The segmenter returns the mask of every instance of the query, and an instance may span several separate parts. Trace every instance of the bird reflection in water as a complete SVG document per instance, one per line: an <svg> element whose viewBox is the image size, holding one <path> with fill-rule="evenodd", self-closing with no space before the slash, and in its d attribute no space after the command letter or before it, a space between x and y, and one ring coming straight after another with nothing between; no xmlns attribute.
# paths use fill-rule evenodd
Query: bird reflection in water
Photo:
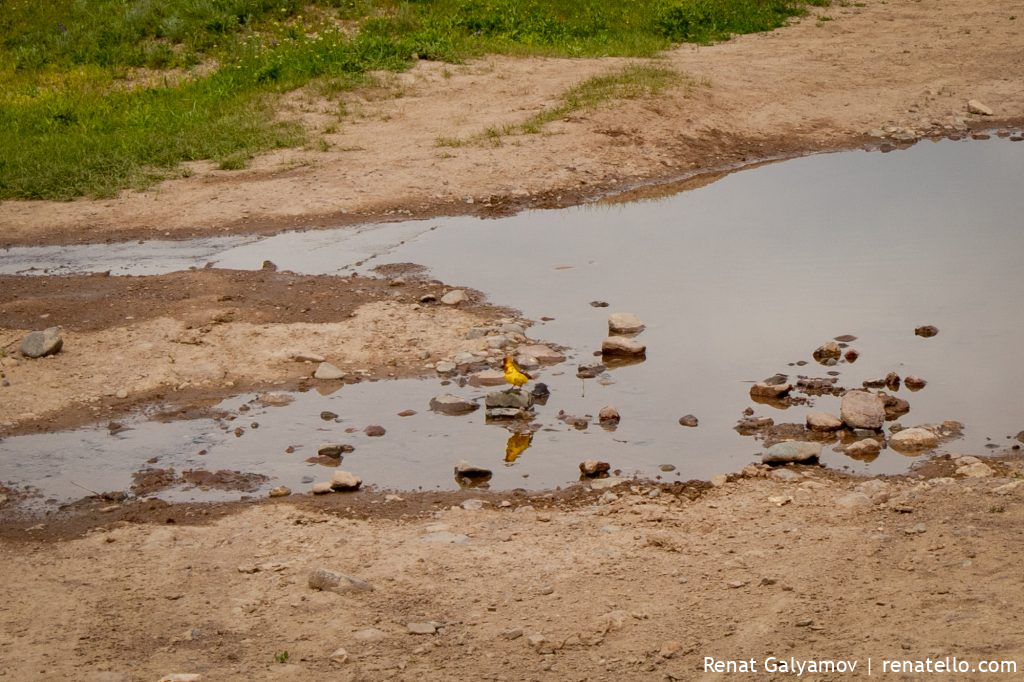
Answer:
<svg viewBox="0 0 1024 682"><path fill-rule="evenodd" d="M508 439L506 447L505 462L510 464L515 462L518 457L531 445L533 436L532 432L520 433L513 432Z"/></svg>

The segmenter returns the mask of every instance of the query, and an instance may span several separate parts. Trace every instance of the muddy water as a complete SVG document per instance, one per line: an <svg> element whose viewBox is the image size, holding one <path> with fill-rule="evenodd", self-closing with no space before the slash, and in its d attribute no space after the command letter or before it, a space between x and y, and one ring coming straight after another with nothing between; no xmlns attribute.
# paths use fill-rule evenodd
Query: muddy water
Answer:
<svg viewBox="0 0 1024 682"><path fill-rule="evenodd" d="M745 406L780 422L802 422L809 409L838 412L838 398L826 397L783 410L750 402L749 384L778 372L819 377L838 371L839 386L853 387L891 371L922 376L930 382L922 392L898 391L913 407L900 421L905 426L954 419L966 424L965 436L942 449L982 455L1010 445L1009 436L1024 428L1024 367L1016 357L1024 326L1020 300L1023 293L1024 145L992 141L928 143L891 154L856 152L814 156L735 173L705 188L653 201L526 213L502 220L447 219L204 243L195 247L150 243L108 259L102 251L23 249L0 253L0 271L85 269L151 273L184 267L258 268L268 258L284 269L307 273L364 271L389 262L426 264L433 276L481 289L494 301L519 308L531 319L555 318L530 329L531 335L569 346L570 361L540 372L553 391L548 404L537 408L539 431L526 451L510 466L504 462L508 430L485 423L482 410L466 417L442 417L426 411L430 396L447 390L479 400L485 390L440 385L438 380L382 382L345 387L329 397L307 392L284 408L254 408L229 424L205 420L167 424L138 423L116 436L94 430L7 439L0 465L0 479L33 484L55 498L78 496L69 480L96 490L127 486L127 477L154 456L159 466L225 468L266 473L276 483L303 489L303 477L325 478L326 468L305 461L319 441L335 440L355 445L342 466L376 485L398 489L455 487L451 465L464 458L494 469L493 488L542 488L572 482L580 459L604 459L627 474L690 478L734 470L753 460L761 444L732 430ZM611 311L634 312L646 322L647 361L610 371L602 380L577 380L575 365L593 360ZM826 445L822 460L830 467L886 473L905 471L915 459L886 449L872 462L855 461ZM842 333L855 335L859 360L825 369L810 359L815 347ZM617 431L575 429L556 418L558 411L594 416L603 405L615 405L623 416ZM935 324L941 332L928 340L914 335L916 325ZM384 438L367 438L360 430L372 422L386 427ZM689 412L700 418L699 428L681 428L676 420ZM236 438L232 429L255 420L261 426ZM318 419L322 409L341 414L340 424ZM203 497L210 494L195 490L175 492L175 497ZM245 395L224 405L231 412L252 397ZM396 417L405 408L419 411L413 417ZM608 308L591 307L592 300L606 300Z"/></svg>

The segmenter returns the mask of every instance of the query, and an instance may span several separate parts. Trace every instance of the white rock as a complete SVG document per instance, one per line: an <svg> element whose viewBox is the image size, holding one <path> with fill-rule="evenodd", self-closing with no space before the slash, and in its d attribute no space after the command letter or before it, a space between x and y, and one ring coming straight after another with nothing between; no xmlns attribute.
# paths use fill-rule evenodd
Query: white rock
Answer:
<svg viewBox="0 0 1024 682"><path fill-rule="evenodd" d="M320 495L330 493L334 491L330 482L317 482L312 485L311 489L311 493L315 495Z"/></svg>
<svg viewBox="0 0 1024 682"><path fill-rule="evenodd" d="M645 354L646 350L646 346L638 342L633 339L621 336L612 336L605 339L602 343L602 354L606 355L621 356L640 356Z"/></svg>
<svg viewBox="0 0 1024 682"><path fill-rule="evenodd" d="M923 428L915 427L902 430L894 434L890 438L890 446L899 450L907 450L928 449L936 447L939 443L938 437L930 431Z"/></svg>
<svg viewBox="0 0 1024 682"><path fill-rule="evenodd" d="M467 293L463 290L457 289L449 292L442 296L441 301L442 304L455 306L469 300Z"/></svg>
<svg viewBox="0 0 1024 682"><path fill-rule="evenodd" d="M346 649L342 648L338 648L330 655L330 659L333 663L342 664L346 663L349 659L349 654Z"/></svg>
<svg viewBox="0 0 1024 682"><path fill-rule="evenodd" d="M313 376L317 379L324 380L337 380L341 379L345 376L345 372L344 372L334 365L328 362L321 362L318 366Z"/></svg>
<svg viewBox="0 0 1024 682"><path fill-rule="evenodd" d="M616 312L609 315L608 322L609 333L613 335L628 334L635 334L641 332L645 328L644 324L636 314Z"/></svg>
<svg viewBox="0 0 1024 682"><path fill-rule="evenodd" d="M962 476L969 478L981 478L993 476L994 472L993 469L986 464L980 461L969 465L960 467L956 470L956 474Z"/></svg>
<svg viewBox="0 0 1024 682"><path fill-rule="evenodd" d="M291 355L292 360L299 362L304 362L321 363L326 361L326 358L320 354L308 352L296 352Z"/></svg>
<svg viewBox="0 0 1024 682"><path fill-rule="evenodd" d="M878 440L871 438L866 438L850 444L844 448L845 453L849 456L857 458L874 456L879 454L881 450L881 445Z"/></svg>
<svg viewBox="0 0 1024 682"><path fill-rule="evenodd" d="M348 491L357 490L361 485L362 479L353 473L344 471L335 471L332 475L330 485L333 490L344 491Z"/></svg>
<svg viewBox="0 0 1024 682"><path fill-rule="evenodd" d="M993 115L993 110L983 103L975 99L970 99L967 104L967 108L970 113L987 116Z"/></svg>
<svg viewBox="0 0 1024 682"><path fill-rule="evenodd" d="M881 428L884 422L885 416L884 402L880 396L861 390L850 390L842 397L840 410L841 418L850 428L876 430Z"/></svg>
<svg viewBox="0 0 1024 682"><path fill-rule="evenodd" d="M809 429L813 431L822 432L834 431L842 428L843 424L842 420L834 415L822 412L814 412L808 414L806 418L806 424Z"/></svg>

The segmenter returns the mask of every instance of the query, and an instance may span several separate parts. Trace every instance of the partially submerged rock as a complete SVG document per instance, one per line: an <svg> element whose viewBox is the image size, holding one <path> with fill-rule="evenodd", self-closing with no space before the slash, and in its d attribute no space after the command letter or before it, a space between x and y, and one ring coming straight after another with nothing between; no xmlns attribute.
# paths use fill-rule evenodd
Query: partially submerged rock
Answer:
<svg viewBox="0 0 1024 682"><path fill-rule="evenodd" d="M894 449L906 451L926 449L930 449L936 447L939 443L939 437L934 433L928 429L917 427L912 427L900 431L894 434L890 438L890 444Z"/></svg>
<svg viewBox="0 0 1024 682"><path fill-rule="evenodd" d="M451 394L442 394L431 399L430 404L430 409L437 413L454 416L467 414L472 412L479 408L478 404L458 396Z"/></svg>
<svg viewBox="0 0 1024 682"><path fill-rule="evenodd" d="M329 362L321 362L318 366L314 373L314 378L322 380L340 380L345 376L345 372Z"/></svg>
<svg viewBox="0 0 1024 682"><path fill-rule="evenodd" d="M332 490L339 491L353 491L358 490L362 483L362 479L353 473L344 471L335 471L332 475L330 483Z"/></svg>
<svg viewBox="0 0 1024 682"><path fill-rule="evenodd" d="M644 356L646 351L646 346L630 338L621 336L612 336L607 338L603 341L601 350L603 355L614 356L622 356L635 357Z"/></svg>
<svg viewBox="0 0 1024 682"><path fill-rule="evenodd" d="M792 391L792 385L788 383L776 384L771 384L764 382L759 382L752 385L749 392L751 398L757 398L778 399L786 396Z"/></svg>
<svg viewBox="0 0 1024 682"><path fill-rule="evenodd" d="M843 396L840 408L840 415L843 422L848 426L854 429L863 429L876 430L881 429L885 419L885 407L883 399L875 394L860 390L850 390Z"/></svg>
<svg viewBox="0 0 1024 682"><path fill-rule="evenodd" d="M605 477L611 469L610 464L606 462L595 460L585 460L578 465L582 476L589 478Z"/></svg>
<svg viewBox="0 0 1024 682"><path fill-rule="evenodd" d="M812 355L817 362L824 364L829 360L838 360L842 352L839 344L834 341L829 341L815 350Z"/></svg>
<svg viewBox="0 0 1024 682"><path fill-rule="evenodd" d="M608 325L609 333L613 335L630 334L636 334L644 330L645 326L638 316L631 313L612 313L608 319Z"/></svg>
<svg viewBox="0 0 1024 682"><path fill-rule="evenodd" d="M820 412L814 412L808 414L806 418L806 425L808 429L818 432L829 432L838 430L843 427L843 423L840 418L828 413Z"/></svg>
<svg viewBox="0 0 1024 682"><path fill-rule="evenodd" d="M769 464L804 463L817 460L820 455L822 447L820 443L813 443L797 441L786 441L772 446L765 451L762 456L762 463Z"/></svg>

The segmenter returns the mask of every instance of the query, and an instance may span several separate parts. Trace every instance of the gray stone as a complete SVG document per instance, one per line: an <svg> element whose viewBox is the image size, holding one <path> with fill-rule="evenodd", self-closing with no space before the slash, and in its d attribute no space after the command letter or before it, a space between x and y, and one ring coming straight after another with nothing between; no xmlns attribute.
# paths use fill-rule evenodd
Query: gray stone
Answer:
<svg viewBox="0 0 1024 682"><path fill-rule="evenodd" d="M969 113L986 116L993 116L993 110L985 104L976 99L972 99L967 102L967 109Z"/></svg>
<svg viewBox="0 0 1024 682"><path fill-rule="evenodd" d="M454 306L468 301L470 296L463 290L457 289L449 292L442 296L441 301L442 304Z"/></svg>
<svg viewBox="0 0 1024 682"><path fill-rule="evenodd" d="M411 634L420 635L432 635L436 633L438 627L432 622L411 622L406 625L407 632Z"/></svg>
<svg viewBox="0 0 1024 682"><path fill-rule="evenodd" d="M308 581L309 588L320 591L349 592L366 592L373 591L374 587L367 582L360 579L323 568L319 568L309 574Z"/></svg>
<svg viewBox="0 0 1024 682"><path fill-rule="evenodd" d="M808 429L818 432L831 432L842 428L843 424L841 419L831 414L822 412L814 412L808 414L806 418L806 425Z"/></svg>
<svg viewBox="0 0 1024 682"><path fill-rule="evenodd" d="M771 384L763 382L759 382L752 385L749 392L751 398L760 398L777 399L787 396L792 389L792 385L788 383L776 384Z"/></svg>
<svg viewBox="0 0 1024 682"><path fill-rule="evenodd" d="M360 477L350 472L342 471L333 472L330 484L332 489L336 491L355 491L361 486L362 480Z"/></svg>
<svg viewBox="0 0 1024 682"><path fill-rule="evenodd" d="M41 331L34 331L25 336L21 344L20 349L22 355L31 358L39 358L55 354L60 351L63 345L63 341L60 327L51 327Z"/></svg>
<svg viewBox="0 0 1024 682"><path fill-rule="evenodd" d="M479 408L478 404L455 395L449 394L442 394L431 399L430 404L430 409L435 412L447 415L462 415L470 413Z"/></svg>
<svg viewBox="0 0 1024 682"><path fill-rule="evenodd" d="M906 451L935 448L939 443L939 439L937 435L926 429L918 427L912 427L900 431L894 434L890 438L890 446L898 450Z"/></svg>
<svg viewBox="0 0 1024 682"><path fill-rule="evenodd" d="M541 364L534 356L524 355L520 353L515 356L515 361L521 370L532 371L540 368Z"/></svg>
<svg viewBox="0 0 1024 682"><path fill-rule="evenodd" d="M602 354L612 356L629 356L633 357L645 355L646 349L645 345L636 341L633 339L621 336L612 336L605 339L602 343Z"/></svg>
<svg viewBox="0 0 1024 682"><path fill-rule="evenodd" d="M690 427L696 427L700 424L698 418L691 414L689 414L680 418L678 422L681 426Z"/></svg>
<svg viewBox="0 0 1024 682"><path fill-rule="evenodd" d="M848 456L856 458L862 458L875 456L879 454L881 450L881 445L875 438L866 438L850 444L845 447L844 451Z"/></svg>
<svg viewBox="0 0 1024 682"><path fill-rule="evenodd" d="M885 419L885 410L884 401L877 395L861 390L851 390L844 395L841 401L840 412L841 418L845 424L855 429L865 429L876 430L881 429Z"/></svg>
<svg viewBox="0 0 1024 682"><path fill-rule="evenodd" d="M527 392L515 390L506 390L502 391L494 391L487 394L485 398L485 405L489 408L507 408L526 409L532 405L532 395Z"/></svg>
<svg viewBox="0 0 1024 682"><path fill-rule="evenodd" d="M873 506L871 499L863 493L855 492L843 496L837 499L835 503L838 508L850 511L855 511L869 509Z"/></svg>
<svg viewBox="0 0 1024 682"><path fill-rule="evenodd" d="M472 353L467 351L461 351L454 356L452 360L455 364L459 366L472 364L480 360L478 357Z"/></svg>
<svg viewBox="0 0 1024 682"><path fill-rule="evenodd" d="M318 366L314 373L314 378L322 380L340 380L345 376L345 372L344 372L334 365L328 362L321 362Z"/></svg>
<svg viewBox="0 0 1024 682"><path fill-rule="evenodd" d="M607 473L611 468L609 463L590 459L592 460L585 460L579 464L579 469L582 475L588 477L597 477Z"/></svg>
<svg viewBox="0 0 1024 682"><path fill-rule="evenodd" d="M762 463L769 464L802 463L816 460L820 455L822 447L820 443L813 443L798 441L787 441L774 445L764 452L762 456Z"/></svg>
<svg viewBox="0 0 1024 682"><path fill-rule="evenodd" d="M504 335L486 336L485 343L488 349L495 350L499 350L510 344L510 340Z"/></svg>
<svg viewBox="0 0 1024 682"><path fill-rule="evenodd" d="M440 374L448 374L454 372L457 368L456 363L449 361L440 361L435 364L435 371Z"/></svg>
<svg viewBox="0 0 1024 682"><path fill-rule="evenodd" d="M613 335L628 334L635 334L644 330L645 326L639 317L631 313L612 313L608 319L608 325L609 333Z"/></svg>
<svg viewBox="0 0 1024 682"><path fill-rule="evenodd" d="M520 336L525 336L526 331L524 326L518 323L503 323L499 329L502 333L509 334L516 334Z"/></svg>

